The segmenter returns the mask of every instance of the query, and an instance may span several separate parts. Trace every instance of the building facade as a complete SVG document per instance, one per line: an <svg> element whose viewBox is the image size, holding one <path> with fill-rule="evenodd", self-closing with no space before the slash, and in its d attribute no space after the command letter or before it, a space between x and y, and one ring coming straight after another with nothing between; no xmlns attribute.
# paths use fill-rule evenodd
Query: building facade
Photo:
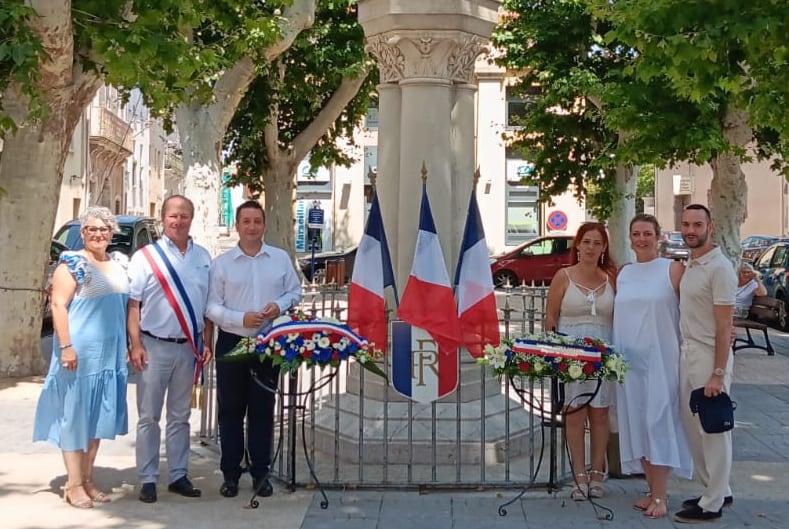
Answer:
<svg viewBox="0 0 789 529"><path fill-rule="evenodd" d="M756 234L773 235L789 235L789 184L783 176L770 169L770 161L743 163L742 168L745 175L748 197L745 216L740 231L741 238ZM679 230L682 209L692 203L709 204L709 195L712 178L712 168L708 165L700 166L685 162L656 172L655 183L655 214L662 227L667 230Z"/></svg>

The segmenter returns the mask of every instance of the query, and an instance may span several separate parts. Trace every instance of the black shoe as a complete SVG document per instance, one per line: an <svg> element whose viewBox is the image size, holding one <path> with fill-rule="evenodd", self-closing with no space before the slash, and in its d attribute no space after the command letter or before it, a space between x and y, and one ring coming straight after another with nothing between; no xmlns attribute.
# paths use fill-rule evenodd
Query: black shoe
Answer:
<svg viewBox="0 0 789 529"><path fill-rule="evenodd" d="M239 491L239 486L238 481L230 480L225 480L221 487L219 491L222 496L229 498L237 496Z"/></svg>
<svg viewBox="0 0 789 529"><path fill-rule="evenodd" d="M712 522L720 520L722 516L722 510L714 511L705 511L697 505L678 512L674 515L674 520L681 523L693 523Z"/></svg>
<svg viewBox="0 0 789 529"><path fill-rule="evenodd" d="M273 487L270 482L267 478L260 481L256 478L253 478L253 489L258 496L265 497L269 497L273 495Z"/></svg>
<svg viewBox="0 0 789 529"><path fill-rule="evenodd" d="M141 487L139 495L139 501L146 503L153 503L157 502L157 498L156 483L144 483Z"/></svg>
<svg viewBox="0 0 789 529"><path fill-rule="evenodd" d="M691 507L698 506L699 500L700 502L701 497L694 497L696 498L691 498L683 501L682 506L683 510ZM733 496L725 496L722 507L730 507L733 503Z"/></svg>
<svg viewBox="0 0 789 529"><path fill-rule="evenodd" d="M187 476L184 476L179 479L169 484L167 489L171 492L179 494L186 497L201 497L201 490L195 488Z"/></svg>

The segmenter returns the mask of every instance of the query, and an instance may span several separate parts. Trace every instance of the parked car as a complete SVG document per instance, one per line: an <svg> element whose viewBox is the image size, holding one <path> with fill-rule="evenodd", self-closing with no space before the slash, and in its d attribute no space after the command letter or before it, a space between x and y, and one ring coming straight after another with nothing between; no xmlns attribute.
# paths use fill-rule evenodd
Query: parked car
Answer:
<svg viewBox="0 0 789 529"><path fill-rule="evenodd" d="M688 259L690 255L690 250L683 240L681 232L677 231L664 231L661 235L658 245L659 256L667 258L678 260Z"/></svg>
<svg viewBox="0 0 789 529"><path fill-rule="evenodd" d="M157 221L150 217L120 215L116 217L120 232L114 234L108 248L108 252L118 251L129 257L139 248L152 242L157 241L160 237ZM79 231L80 225L79 220L72 220L63 225L56 233L54 239L71 250L78 250L84 247Z"/></svg>
<svg viewBox="0 0 789 529"><path fill-rule="evenodd" d="M742 261L746 261L751 263L755 263L762 253L769 247L777 242L789 240L789 238L765 235L754 235L746 238L741 242L742 252L741 257Z"/></svg>
<svg viewBox="0 0 789 529"><path fill-rule="evenodd" d="M537 238L527 242L504 254L491 258L491 270L495 287L502 287L508 283L514 286L524 283L532 285L548 284L559 269L572 264L572 248L573 236L556 235Z"/></svg>
<svg viewBox="0 0 789 529"><path fill-rule="evenodd" d="M51 294L53 274L59 260L60 254L68 249L65 245L53 239L51 242L49 260L47 271L47 276L44 291L44 297L42 311L43 320L47 320L51 319Z"/></svg>
<svg viewBox="0 0 789 529"><path fill-rule="evenodd" d="M353 268L358 247L354 246L346 250L340 251L321 252L315 254L314 277L314 283L333 282L342 285L350 282ZM312 266L312 256L308 254L298 259L299 267L307 281L313 281Z"/></svg>
<svg viewBox="0 0 789 529"><path fill-rule="evenodd" d="M753 266L761 276L763 284L767 290L767 295L782 302L777 314L777 324L781 330L789 331L789 311L787 305L789 301L789 287L787 279L789 272L789 241L783 241L774 244L762 253Z"/></svg>

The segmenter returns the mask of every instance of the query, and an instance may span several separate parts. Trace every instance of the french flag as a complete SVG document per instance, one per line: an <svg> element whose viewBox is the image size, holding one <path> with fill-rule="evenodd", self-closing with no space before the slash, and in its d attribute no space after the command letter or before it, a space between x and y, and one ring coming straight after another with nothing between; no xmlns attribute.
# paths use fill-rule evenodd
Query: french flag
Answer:
<svg viewBox="0 0 789 529"><path fill-rule="evenodd" d="M439 363L442 356L457 357L457 350L460 345L460 332L459 323L455 308L455 301L429 203L425 184L423 184L419 225L414 259L412 267L398 311L398 317L409 324L426 330L437 344L439 353Z"/></svg>
<svg viewBox="0 0 789 529"><path fill-rule="evenodd" d="M484 232L476 197L476 192L473 188L471 195L458 264L456 270L455 282L462 343L474 358L483 357L485 344L499 346L500 336L495 295Z"/></svg>
<svg viewBox="0 0 789 529"><path fill-rule="evenodd" d="M347 324L357 334L367 339L377 349L387 352L387 325L384 296L385 287L391 286L394 290L395 302L398 302L394 275L377 194L374 194L370 212L364 234L358 249L353 269L349 295L348 318Z"/></svg>

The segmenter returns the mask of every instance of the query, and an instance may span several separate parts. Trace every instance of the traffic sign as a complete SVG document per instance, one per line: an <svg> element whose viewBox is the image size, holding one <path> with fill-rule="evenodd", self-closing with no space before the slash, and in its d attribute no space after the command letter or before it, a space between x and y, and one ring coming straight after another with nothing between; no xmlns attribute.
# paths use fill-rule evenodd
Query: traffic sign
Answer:
<svg viewBox="0 0 789 529"><path fill-rule="evenodd" d="M562 231L566 230L568 223L568 217L563 211L559 210L555 210L548 215L547 223L549 230L556 231Z"/></svg>
<svg viewBox="0 0 789 529"><path fill-rule="evenodd" d="M317 208L313 207L308 210L308 215L307 224L308 228L322 228L324 224L324 212L321 208Z"/></svg>

